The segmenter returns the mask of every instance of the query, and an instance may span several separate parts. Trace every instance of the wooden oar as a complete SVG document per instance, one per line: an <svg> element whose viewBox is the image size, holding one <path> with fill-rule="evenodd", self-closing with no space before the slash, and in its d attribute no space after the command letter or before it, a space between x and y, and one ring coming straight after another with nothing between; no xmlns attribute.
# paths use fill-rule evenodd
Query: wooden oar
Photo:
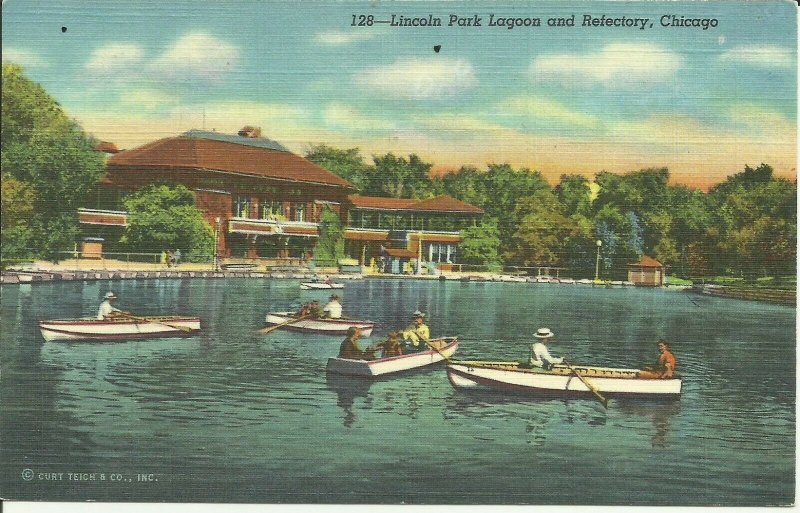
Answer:
<svg viewBox="0 0 800 513"><path fill-rule="evenodd" d="M450 361L449 357L447 357L444 353L427 341L423 339L421 339L426 345L435 351L441 356L443 357L443 359L449 363Z"/></svg>
<svg viewBox="0 0 800 513"><path fill-rule="evenodd" d="M191 328L187 327L154 320L150 318L135 316L127 312L122 312L120 311L115 314L125 317L138 321L143 322L158 324L177 329L184 332L189 333L194 330Z"/></svg>
<svg viewBox="0 0 800 513"><path fill-rule="evenodd" d="M562 359L562 363L571 370L588 389L598 398L605 408L607 408L608 400L602 395L594 384L590 382L578 373L576 369L569 364L566 359Z"/></svg>
<svg viewBox="0 0 800 513"><path fill-rule="evenodd" d="M296 318L293 318L285 322L278 324L274 326L263 328L257 332L263 334L267 334L279 328L284 326L304 319L312 315L311 314L307 314Z"/></svg>

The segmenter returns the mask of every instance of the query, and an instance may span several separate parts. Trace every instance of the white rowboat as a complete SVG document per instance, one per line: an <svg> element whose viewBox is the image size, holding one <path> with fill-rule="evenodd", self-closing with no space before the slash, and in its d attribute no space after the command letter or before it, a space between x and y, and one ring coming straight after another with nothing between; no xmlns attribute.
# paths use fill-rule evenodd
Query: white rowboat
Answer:
<svg viewBox="0 0 800 513"><path fill-rule="evenodd" d="M522 393L535 396L576 396L591 397L593 392L567 366L556 365L550 372L542 369L521 368L517 362L450 362L447 367L448 380L456 389L491 390ZM619 397L680 397L682 383L680 378L663 379L640 377L642 371L635 369L577 366L572 367L604 396Z"/></svg>
<svg viewBox="0 0 800 513"><path fill-rule="evenodd" d="M370 336L374 328L375 323L371 321L362 321L350 319L317 319L307 318L286 324L280 328L289 330L312 333L317 333L331 335L346 335L350 327L356 327L360 329L365 337ZM266 315L266 325L276 325L286 323L298 315L293 312L271 312Z"/></svg>
<svg viewBox="0 0 800 513"><path fill-rule="evenodd" d="M46 341L60 341L83 340L106 341L186 336L192 335L200 331L200 319L195 317L164 316L133 318L120 317L101 320L87 318L40 321L39 325L41 333Z"/></svg>
<svg viewBox="0 0 800 513"><path fill-rule="evenodd" d="M314 282L301 282L300 286L301 290L321 290L340 289L344 289L344 284L336 283Z"/></svg>
<svg viewBox="0 0 800 513"><path fill-rule="evenodd" d="M457 337L444 337L431 340L429 343L438 349L438 352L432 349L425 351L371 360L357 360L332 357L328 359L327 371L331 373L359 376L372 377L396 373L418 368L438 363L454 354L458 346Z"/></svg>

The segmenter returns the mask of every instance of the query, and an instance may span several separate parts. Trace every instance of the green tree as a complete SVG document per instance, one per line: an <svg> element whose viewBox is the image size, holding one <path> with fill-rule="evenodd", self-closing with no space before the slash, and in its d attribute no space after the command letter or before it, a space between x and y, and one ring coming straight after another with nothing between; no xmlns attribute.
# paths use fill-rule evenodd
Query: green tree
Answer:
<svg viewBox="0 0 800 513"><path fill-rule="evenodd" d="M323 144L318 144L310 147L305 153L305 158L344 179L350 182L359 192L363 192L369 181L371 176L375 172L363 160L359 148L341 149L334 148Z"/></svg>
<svg viewBox="0 0 800 513"><path fill-rule="evenodd" d="M484 218L480 224L469 227L461 231L462 242L459 246L459 261L466 264L495 266L500 263L500 259L498 251L500 243L499 236L499 232L496 220L491 218Z"/></svg>
<svg viewBox="0 0 800 513"><path fill-rule="evenodd" d="M59 252L72 248L78 233L77 209L84 200L88 192L100 179L104 171L104 160L102 155L94 150L96 141L86 135L76 123L68 118L59 105L37 84L25 77L21 67L7 64L3 66L2 103L2 171L23 183L33 192L33 207L29 225L31 232L30 243L35 254L54 260L58 260Z"/></svg>
<svg viewBox="0 0 800 513"><path fill-rule="evenodd" d="M325 205L321 214L319 226L320 235L315 250L315 261L322 265L334 265L345 256L344 247L345 231L340 218L332 209Z"/></svg>
<svg viewBox="0 0 800 513"><path fill-rule="evenodd" d="M180 249L186 261L210 261L214 252L214 232L210 225L204 221L202 212L196 207L194 193L183 185L154 184L129 195L124 201L128 214L128 224L120 241L121 246L132 252L158 253L171 249Z"/></svg>
<svg viewBox="0 0 800 513"><path fill-rule="evenodd" d="M585 247L589 241L588 226L564 214L564 207L560 204L556 195L549 191L543 190L531 197L520 200L516 209L516 215L521 221L513 238L513 245L505 254L507 261L523 265L538 265L565 266L571 263L571 250L580 247Z"/></svg>
<svg viewBox="0 0 800 513"><path fill-rule="evenodd" d="M415 198L424 199L434 196L434 187L430 175L433 164L424 162L415 154L409 155L408 159L389 153L385 155L372 157L375 165L370 171L364 191L367 195L401 198Z"/></svg>
<svg viewBox="0 0 800 513"><path fill-rule="evenodd" d="M772 167L763 164L754 169L748 166L740 173L731 176L724 182L709 190L708 199L715 229L707 232L712 243L709 254L710 268L717 274L732 274L752 278L772 272L785 272L792 275L797 264L787 246L795 247L791 241L796 239L796 182L774 177Z"/></svg>
<svg viewBox="0 0 800 513"><path fill-rule="evenodd" d="M567 175L565 174L560 176L560 182L554 189L556 196L563 207L566 215L572 216L577 214L586 217L591 215L591 192L588 179L581 175Z"/></svg>
<svg viewBox="0 0 800 513"><path fill-rule="evenodd" d="M602 241L601 252L604 272L604 276L619 279L626 277L627 273L627 264L638 261L644 253L643 238L642 234L643 229L638 217L634 211L621 212L617 207L607 204L597 213L594 220L595 226L595 235L597 239Z"/></svg>
<svg viewBox="0 0 800 513"><path fill-rule="evenodd" d="M517 210L517 204L521 199L533 196L542 191L550 191L550 186L539 172L523 168L518 170L507 164L490 164L486 171L480 171L473 167L463 167L456 173L450 173L434 180L437 191L450 195L456 198L482 208L485 213L485 217L497 220L500 240L500 254L503 255L513 250L514 243L513 239L521 220Z"/></svg>
<svg viewBox="0 0 800 513"><path fill-rule="evenodd" d="M7 261L11 259L31 256L28 249L31 243L32 232L30 226L30 219L33 212L34 195L30 186L16 179L8 173L3 173L0 182L2 189L0 197L0 230L2 234L2 240L0 246L0 260Z"/></svg>

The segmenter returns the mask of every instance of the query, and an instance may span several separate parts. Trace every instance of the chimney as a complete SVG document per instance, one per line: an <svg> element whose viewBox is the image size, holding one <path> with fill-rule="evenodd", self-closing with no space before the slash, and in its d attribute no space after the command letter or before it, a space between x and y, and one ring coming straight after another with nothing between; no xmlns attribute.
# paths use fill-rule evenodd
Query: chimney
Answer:
<svg viewBox="0 0 800 513"><path fill-rule="evenodd" d="M257 138L261 136L261 127L246 126L238 131L238 135L242 137L251 138Z"/></svg>

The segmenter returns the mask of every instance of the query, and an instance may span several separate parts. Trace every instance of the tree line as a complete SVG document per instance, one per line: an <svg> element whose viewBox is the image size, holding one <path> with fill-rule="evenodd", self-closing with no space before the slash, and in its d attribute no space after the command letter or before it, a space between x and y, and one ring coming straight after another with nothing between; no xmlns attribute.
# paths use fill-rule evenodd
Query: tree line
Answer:
<svg viewBox="0 0 800 513"><path fill-rule="evenodd" d="M89 194L95 189L105 172L105 157L94 149L99 142L85 132L40 85L28 79L19 65L3 64L1 137L2 141L2 193L0 200L2 235L0 242L0 260L4 266L19 260L42 258L56 262L73 250L81 233L77 209L85 205ZM125 200L128 223L118 243L111 242L110 248L130 252L158 253L167 249L182 249L188 261L208 259L213 252L213 231L195 205L194 193L182 185L155 184L128 196Z"/></svg>
<svg viewBox="0 0 800 513"><path fill-rule="evenodd" d="M464 263L494 266L551 266L568 268L575 276L594 276L597 242L601 242L601 266L604 278L625 278L627 266L647 254L666 265L672 274L689 279L712 276L736 276L752 279L762 276L794 275L796 271L796 182L775 176L770 165L748 166L705 192L670 183L667 168L652 168L618 174L603 171L596 174L592 183L584 175L564 174L554 187L538 171L501 164L490 164L483 170L470 165L440 176L431 176L432 164L413 154L406 157L391 154L372 156L373 164L366 163L358 148L342 149L316 144L305 151L306 158L353 183L361 195L423 199L446 194L485 210L480 225L464 230L459 259Z"/></svg>
<svg viewBox="0 0 800 513"><path fill-rule="evenodd" d="M519 266L542 265L566 267L576 276L593 276L597 240L601 241L601 261L604 277L625 277L626 265L648 254L668 266L672 274L689 278L725 275L746 277L794 275L796 271L796 182L775 176L769 164L747 167L705 192L669 183L668 169L645 169L624 174L599 172L592 183L583 175L563 175L554 187L537 171L492 163L482 170L470 165L440 176L431 176L433 165L417 156L375 155L368 164L357 148L338 149L323 144L312 146L305 153L306 158L351 182L363 195L423 199L446 194L481 208L485 213L479 225L465 229L459 252L460 262L493 266ZM72 250L80 235L77 210L105 173L104 156L95 150L96 144L43 88L25 76L20 66L4 63L2 89L2 178L0 259L5 263L22 258L45 258L58 261L60 252ZM125 198L130 221L118 246L120 250L151 252L175 247L198 259L213 252L213 232L194 205L193 193L184 187L156 184ZM332 258L342 253L340 242L320 249ZM326 222L324 229L333 236L343 231L334 222Z"/></svg>

